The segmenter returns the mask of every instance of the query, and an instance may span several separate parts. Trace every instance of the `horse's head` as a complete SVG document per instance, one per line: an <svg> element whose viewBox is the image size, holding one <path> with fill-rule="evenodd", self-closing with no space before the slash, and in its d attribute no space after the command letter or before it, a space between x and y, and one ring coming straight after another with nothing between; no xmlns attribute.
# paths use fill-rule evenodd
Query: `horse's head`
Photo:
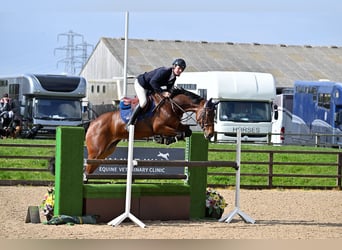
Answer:
<svg viewBox="0 0 342 250"><path fill-rule="evenodd" d="M214 120L216 107L218 103L212 101L212 98L211 98L207 101L206 101L202 108L200 112L197 113L197 120L199 124L203 130L205 138L208 139L209 139L214 136Z"/></svg>
<svg viewBox="0 0 342 250"><path fill-rule="evenodd" d="M212 99L207 101L200 96L194 93L178 87L176 87L171 90L171 94L169 98L171 100L172 112L178 112L178 116L181 118L183 113L188 112L196 112L196 120L202 129L204 133L205 138L209 139L214 136L214 120L216 107L217 103L213 102Z"/></svg>

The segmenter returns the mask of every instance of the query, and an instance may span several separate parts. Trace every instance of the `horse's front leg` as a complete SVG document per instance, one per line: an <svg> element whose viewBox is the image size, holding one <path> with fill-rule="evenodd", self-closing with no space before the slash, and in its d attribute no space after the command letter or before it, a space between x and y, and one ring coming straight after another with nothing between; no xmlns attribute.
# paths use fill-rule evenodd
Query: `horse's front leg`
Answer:
<svg viewBox="0 0 342 250"><path fill-rule="evenodd" d="M153 133L156 135L160 135L174 137L177 135L177 131L176 127L168 125L163 124L160 126L153 127Z"/></svg>
<svg viewBox="0 0 342 250"><path fill-rule="evenodd" d="M175 142L179 140L183 140L187 137L191 136L192 132L189 126L187 125L181 124L177 124L179 125L175 128L170 126L165 126L161 127L158 129L154 130L154 134L159 135L161 135L161 137L155 137L156 141L159 143L168 145Z"/></svg>
<svg viewBox="0 0 342 250"><path fill-rule="evenodd" d="M187 125L180 123L178 127L177 126L177 130L181 132L183 134L184 138L186 137L190 137L192 134L192 130L191 130L189 125Z"/></svg>
<svg viewBox="0 0 342 250"><path fill-rule="evenodd" d="M192 135L192 131L188 125L183 125L182 123L182 126L177 128L177 135L174 137L169 137L165 138L165 144L169 145L170 144L181 140L185 140L186 137L190 137Z"/></svg>

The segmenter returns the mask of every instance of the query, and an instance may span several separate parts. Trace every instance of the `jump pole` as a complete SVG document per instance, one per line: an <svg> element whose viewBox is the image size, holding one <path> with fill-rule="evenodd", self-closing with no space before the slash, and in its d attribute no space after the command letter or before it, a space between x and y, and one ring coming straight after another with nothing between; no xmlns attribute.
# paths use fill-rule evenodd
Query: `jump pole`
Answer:
<svg viewBox="0 0 342 250"><path fill-rule="evenodd" d="M133 163L134 165L133 156L134 132L134 125L129 125L129 138L128 149L127 170L126 192L125 207L125 212L106 224L113 226L117 226L123 221L127 218L131 219L132 221L144 229L146 225L142 222L130 212L131 206L131 191L132 179Z"/></svg>
<svg viewBox="0 0 342 250"><path fill-rule="evenodd" d="M237 137L236 158L237 167L236 174L236 183L235 204L235 208L226 216L219 219L220 222L224 222L224 221L228 223L232 220L235 215L237 214L247 223L255 224L255 220L250 217L246 214L240 210L240 206L239 202L240 198L240 175L241 155L241 131L242 130L238 129L237 133Z"/></svg>

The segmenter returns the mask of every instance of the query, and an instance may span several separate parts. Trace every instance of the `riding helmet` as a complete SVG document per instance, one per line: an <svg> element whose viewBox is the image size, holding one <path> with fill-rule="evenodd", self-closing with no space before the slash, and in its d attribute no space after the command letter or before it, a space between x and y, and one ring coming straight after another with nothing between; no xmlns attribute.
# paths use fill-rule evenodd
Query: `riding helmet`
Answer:
<svg viewBox="0 0 342 250"><path fill-rule="evenodd" d="M176 59L175 59L172 65L175 66L179 66L184 70L186 68L186 64L184 60L180 58Z"/></svg>

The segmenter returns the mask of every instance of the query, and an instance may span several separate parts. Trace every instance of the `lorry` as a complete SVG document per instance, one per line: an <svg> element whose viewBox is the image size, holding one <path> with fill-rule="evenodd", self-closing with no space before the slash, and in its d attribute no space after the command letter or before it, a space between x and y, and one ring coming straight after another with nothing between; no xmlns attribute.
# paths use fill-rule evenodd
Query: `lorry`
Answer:
<svg viewBox="0 0 342 250"><path fill-rule="evenodd" d="M273 121L272 128L272 135L271 142L275 145L293 144L293 138L294 128L292 120L293 120L293 88L284 88L281 93L277 94L274 103L274 109L278 111L278 119Z"/></svg>
<svg viewBox="0 0 342 250"><path fill-rule="evenodd" d="M236 140L236 133L239 128L241 130L242 140L246 142L265 143L269 141L272 130L272 118L277 116L273 109L273 104L276 94L275 80L272 74L255 72L225 71L209 71L205 72L184 72L176 79L176 86L184 88L197 94L206 99L212 98L213 100L218 102L214 126L215 132L214 141L223 142Z"/></svg>
<svg viewBox="0 0 342 250"><path fill-rule="evenodd" d="M82 100L86 97L86 82L85 78L77 76L56 75L42 74L25 74L25 75L5 77L0 77L0 92L1 96L6 93L13 99L17 100L20 106L20 113L22 120L23 134L28 133L31 128L36 129L35 138L54 138L57 126L82 126L88 122L85 105Z"/></svg>
<svg viewBox="0 0 342 250"><path fill-rule="evenodd" d="M292 138L297 142L294 144L307 145L320 145L338 147L342 146L342 83L338 82L330 81L326 79L314 81L294 81L293 113L292 120L293 132L297 135Z"/></svg>

